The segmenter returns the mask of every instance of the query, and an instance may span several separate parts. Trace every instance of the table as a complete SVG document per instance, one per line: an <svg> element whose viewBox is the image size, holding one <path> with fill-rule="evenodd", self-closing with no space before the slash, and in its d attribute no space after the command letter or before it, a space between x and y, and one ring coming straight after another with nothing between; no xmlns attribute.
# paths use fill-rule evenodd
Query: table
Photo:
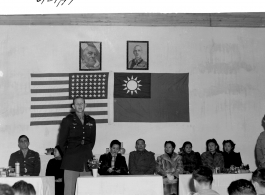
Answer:
<svg viewBox="0 0 265 195"><path fill-rule="evenodd" d="M245 173L243 174L214 174L213 177L212 189L222 195L228 195L227 189L231 182L239 179L243 179L250 180L252 176L252 173ZM193 179L191 174L180 174L179 177L179 195L188 195L195 191Z"/></svg>
<svg viewBox="0 0 265 195"><path fill-rule="evenodd" d="M55 179L53 176L45 177L24 176L23 176L19 177L0 177L0 183L3 184L7 184L11 186L18 181L23 180L33 185L36 191L36 195L55 195Z"/></svg>
<svg viewBox="0 0 265 195"><path fill-rule="evenodd" d="M77 179L75 195L163 195L163 180L161 176L149 175L151 176L140 176L130 175L126 176L122 175L123 176L102 176L94 177L88 176L80 177Z"/></svg>

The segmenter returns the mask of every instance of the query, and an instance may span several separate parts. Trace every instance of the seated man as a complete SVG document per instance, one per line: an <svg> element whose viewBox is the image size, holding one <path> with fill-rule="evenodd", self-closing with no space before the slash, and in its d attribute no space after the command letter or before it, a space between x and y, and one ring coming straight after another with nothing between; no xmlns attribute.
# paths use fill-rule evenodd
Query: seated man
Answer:
<svg viewBox="0 0 265 195"><path fill-rule="evenodd" d="M142 139L138 139L136 142L136 147L135 145L136 151L130 152L129 157L129 173L132 175L153 175L155 171L156 165L155 157L153 152L150 152L145 149L146 145L144 140Z"/></svg>
<svg viewBox="0 0 265 195"><path fill-rule="evenodd" d="M9 161L9 166L14 167L15 167L15 163L18 162L20 163L20 175L22 176L26 175L33 176L39 176L40 170L40 158L38 153L28 148L29 144L29 138L25 135L21 135L18 140L18 145L20 149L20 150L16 152L11 154Z"/></svg>
<svg viewBox="0 0 265 195"><path fill-rule="evenodd" d="M211 169L205 166L201 166L201 167L193 172L192 176L194 180L194 185L197 192L195 195L219 195L217 192L211 189L212 185L213 178L213 174Z"/></svg>
<svg viewBox="0 0 265 195"><path fill-rule="evenodd" d="M234 181L229 185L228 190L229 195L256 195L256 192L254 187L253 184L249 181L245 179L240 179L235 181Z"/></svg>
<svg viewBox="0 0 265 195"><path fill-rule="evenodd" d="M258 194L265 194L265 168L262 168L255 170L252 175L252 180L253 186L254 186L257 193Z"/></svg>

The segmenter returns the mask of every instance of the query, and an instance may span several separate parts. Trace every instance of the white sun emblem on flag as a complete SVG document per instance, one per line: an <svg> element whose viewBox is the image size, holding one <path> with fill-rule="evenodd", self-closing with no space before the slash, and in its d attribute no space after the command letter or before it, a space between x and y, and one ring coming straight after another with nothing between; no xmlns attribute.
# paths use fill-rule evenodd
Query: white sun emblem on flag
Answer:
<svg viewBox="0 0 265 195"><path fill-rule="evenodd" d="M127 93L131 92L131 94L132 96L135 92L137 95L137 90L141 91L140 90L142 89L138 88L143 85L140 84L141 80L137 80L137 77L133 78L133 77L132 75L131 80L128 76L127 79L129 80L124 80L125 84L121 85L126 87L122 90L127 90Z"/></svg>

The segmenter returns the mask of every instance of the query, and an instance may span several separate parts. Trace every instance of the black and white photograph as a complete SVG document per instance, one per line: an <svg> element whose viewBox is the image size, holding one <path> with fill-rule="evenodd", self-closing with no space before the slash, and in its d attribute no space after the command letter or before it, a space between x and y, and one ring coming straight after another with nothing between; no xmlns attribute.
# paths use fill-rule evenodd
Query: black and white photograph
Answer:
<svg viewBox="0 0 265 195"><path fill-rule="evenodd" d="M79 59L79 70L82 71L93 71L101 70L102 63L101 62L101 42L80 42L79 47L80 56Z"/></svg>
<svg viewBox="0 0 265 195"><path fill-rule="evenodd" d="M149 54L149 42L147 41L127 41L127 70L131 70L129 69L136 70L149 70L148 62Z"/></svg>

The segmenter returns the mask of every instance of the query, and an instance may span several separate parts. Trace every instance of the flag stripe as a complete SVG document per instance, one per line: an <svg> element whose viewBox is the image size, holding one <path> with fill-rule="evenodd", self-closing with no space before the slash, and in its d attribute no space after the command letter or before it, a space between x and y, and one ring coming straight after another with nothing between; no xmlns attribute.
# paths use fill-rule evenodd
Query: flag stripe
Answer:
<svg viewBox="0 0 265 195"><path fill-rule="evenodd" d="M54 93L65 92L69 92L69 89L67 88L60 88L56 89L31 89L31 93Z"/></svg>
<svg viewBox="0 0 265 195"><path fill-rule="evenodd" d="M69 100L69 97L67 96L60 96L56 97L31 97L31 101L47 101L62 100Z"/></svg>
<svg viewBox="0 0 265 195"><path fill-rule="evenodd" d="M43 74L31 74L31 77L69 77L69 73L45 73Z"/></svg>
<svg viewBox="0 0 265 195"><path fill-rule="evenodd" d="M31 109L31 113L46 113L61 112L73 112L75 111L71 108L55 108L51 109ZM97 111L107 111L108 109L108 107L91 107L87 109L85 109L85 112L90 111L96 112Z"/></svg>
<svg viewBox="0 0 265 195"><path fill-rule="evenodd" d="M60 116L66 116L70 113L68 112L56 112L54 113L33 113L32 112L31 117L45 117ZM108 114L107 111L93 111L95 112L90 111L89 112L85 112L86 114L91 115L106 115Z"/></svg>
<svg viewBox="0 0 265 195"><path fill-rule="evenodd" d="M51 117L34 117L30 118L33 119L30 121L48 121L61 120L61 122L64 117L65 119L65 116L53 116ZM89 115L95 119L107 119L107 116L105 115Z"/></svg>
<svg viewBox="0 0 265 195"><path fill-rule="evenodd" d="M63 104L67 104L71 105L73 102L73 100L71 99L67 99L69 100L62 100L60 101L56 100L52 101L54 100L46 101L33 101L32 100L31 105L47 105L60 104L58 103ZM95 103L106 103L107 106L107 99L97 99L99 100L93 99L95 100L91 99L87 99L85 100L86 104L86 108L87 107L89 106L90 108L92 104L93 105Z"/></svg>
<svg viewBox="0 0 265 195"><path fill-rule="evenodd" d="M71 108L71 104L60 104L56 105L52 104L54 105L31 105L31 109L43 109L58 108ZM86 106L89 107L107 107L107 103L87 103Z"/></svg>
<svg viewBox="0 0 265 195"><path fill-rule="evenodd" d="M60 85L69 84L69 81L33 81L32 80L31 85Z"/></svg>
<svg viewBox="0 0 265 195"><path fill-rule="evenodd" d="M57 120L55 121L32 121L30 124L30 126L34 126L45 125L59 125L61 122L61 120ZM96 119L96 123L108 123L108 119Z"/></svg>

